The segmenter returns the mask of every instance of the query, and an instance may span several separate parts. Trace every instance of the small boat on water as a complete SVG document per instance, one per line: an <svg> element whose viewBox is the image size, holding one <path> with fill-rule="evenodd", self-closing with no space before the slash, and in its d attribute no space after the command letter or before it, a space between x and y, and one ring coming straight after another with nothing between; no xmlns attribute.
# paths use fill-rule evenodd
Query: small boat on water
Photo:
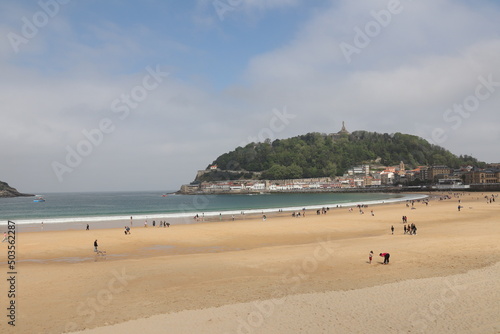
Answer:
<svg viewBox="0 0 500 334"><path fill-rule="evenodd" d="M38 195L33 201L34 202L45 202L45 199L41 196Z"/></svg>

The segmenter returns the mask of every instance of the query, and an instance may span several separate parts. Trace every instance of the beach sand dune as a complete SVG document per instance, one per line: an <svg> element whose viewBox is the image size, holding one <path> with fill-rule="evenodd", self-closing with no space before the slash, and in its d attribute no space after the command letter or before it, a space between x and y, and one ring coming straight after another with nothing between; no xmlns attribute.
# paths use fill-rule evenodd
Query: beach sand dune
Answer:
<svg viewBox="0 0 500 334"><path fill-rule="evenodd" d="M323 216L309 211L305 218L292 218L289 213L279 216L269 215L265 222L258 217L238 217L234 222L230 220L187 225L174 225L169 228L134 227L130 236L119 229L48 231L18 234L18 287L16 328L1 328L10 333L62 333L94 328L89 333L158 333L399 333L497 333L500 310L498 294L499 225L500 202L486 203L483 193L471 193L444 200L434 199L427 206L421 202L407 206L403 203L367 207L364 214L344 208L333 209ZM417 235L403 234L402 215L417 226ZM95 238L107 255L96 257L92 249ZM390 265L383 265L382 251L391 253ZM368 264L368 253L372 249L375 254L372 264ZM1 282L0 291L7 291L6 282ZM464 208L459 212L457 208L459 198ZM394 236L390 230L391 226L395 227Z"/></svg>

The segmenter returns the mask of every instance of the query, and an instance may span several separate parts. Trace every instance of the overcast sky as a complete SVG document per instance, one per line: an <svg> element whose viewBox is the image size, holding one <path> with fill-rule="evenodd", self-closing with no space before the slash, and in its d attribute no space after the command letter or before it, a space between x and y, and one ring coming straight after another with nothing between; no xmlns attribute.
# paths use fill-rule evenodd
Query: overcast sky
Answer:
<svg viewBox="0 0 500 334"><path fill-rule="evenodd" d="M496 1L418 0L372 0L368 1L336 0L212 0L78 1L74 0L8 1L0 1L0 179L23 192L138 190L177 190L180 185L193 180L198 169L203 169L221 154L252 141L290 137L311 132L331 133L339 131L344 120L349 131L364 130L385 133L401 132L420 136L457 154L468 154L487 162L500 162L500 3Z"/></svg>

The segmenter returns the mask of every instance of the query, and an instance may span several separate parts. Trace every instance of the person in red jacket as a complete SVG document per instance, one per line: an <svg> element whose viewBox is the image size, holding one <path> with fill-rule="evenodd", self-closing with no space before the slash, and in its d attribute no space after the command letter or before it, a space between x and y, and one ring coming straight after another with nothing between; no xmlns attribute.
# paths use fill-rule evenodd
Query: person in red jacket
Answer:
<svg viewBox="0 0 500 334"><path fill-rule="evenodd" d="M384 257L384 261L383 264L389 264L389 262L390 254L388 253L380 253L379 256Z"/></svg>

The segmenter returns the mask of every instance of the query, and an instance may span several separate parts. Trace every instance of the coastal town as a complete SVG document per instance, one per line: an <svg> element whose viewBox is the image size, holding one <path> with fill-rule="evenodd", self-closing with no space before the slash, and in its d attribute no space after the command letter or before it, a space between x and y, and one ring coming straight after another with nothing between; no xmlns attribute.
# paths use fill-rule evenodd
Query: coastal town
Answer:
<svg viewBox="0 0 500 334"><path fill-rule="evenodd" d="M500 164L490 164L485 168L481 169L473 166L464 166L458 169L453 169L445 165L429 166L419 166L413 169L406 169L405 164L402 160L398 166L385 166L373 164L369 164L351 167L344 175L336 177L272 180L233 180L202 182L196 181L181 187L180 194L236 194L259 193L288 192L316 192L339 191L379 191L400 189L435 189L439 190L452 189L480 189L484 190L500 188ZM220 170L217 165L213 165L207 170L199 170L198 176L214 171Z"/></svg>
<svg viewBox="0 0 500 334"><path fill-rule="evenodd" d="M241 162L256 161L255 145L247 151L241 148L239 155L234 154L229 162L221 160L223 167L215 161L203 170L199 170L193 182L180 186L179 194L246 194L300 192L349 192L427 190L495 190L500 189L500 163L483 164L474 159L462 160L461 164L455 163L454 168L444 164L434 165L419 165L412 155L423 156L422 147L434 151L436 147L416 137L402 135L396 136L385 134L381 135L374 133L358 132L352 141L364 136L369 137L371 142L379 140L379 149L386 147L394 141L398 142L393 151L398 150L401 157L407 156L405 152L410 152L411 161L401 161L395 165L385 165L380 155L388 155L382 151L372 152L377 158L348 167L342 175L306 178L302 177L272 177L278 175L263 171L256 171L255 165L247 165L254 168L243 168ZM295 140L296 149L289 149L287 154L299 150L303 150L305 146L310 145L308 149L314 152L313 143L331 140L333 145L339 142L349 142L351 134L343 121L340 131L327 134L307 134L299 144ZM330 146L316 147L316 152L322 149L331 150ZM404 140L412 141L413 146L403 144ZM436 150L436 155L444 155L443 151ZM281 168L286 169L291 167L283 163ZM331 172L324 171L325 175L335 175ZM263 149L270 151L273 144L269 147ZM264 159L272 160L268 154ZM436 161L445 161L445 159L432 159ZM421 152L414 151L417 147ZM309 142L303 141L310 138ZM357 149L353 145L351 149ZM321 166L313 166L317 169Z"/></svg>

